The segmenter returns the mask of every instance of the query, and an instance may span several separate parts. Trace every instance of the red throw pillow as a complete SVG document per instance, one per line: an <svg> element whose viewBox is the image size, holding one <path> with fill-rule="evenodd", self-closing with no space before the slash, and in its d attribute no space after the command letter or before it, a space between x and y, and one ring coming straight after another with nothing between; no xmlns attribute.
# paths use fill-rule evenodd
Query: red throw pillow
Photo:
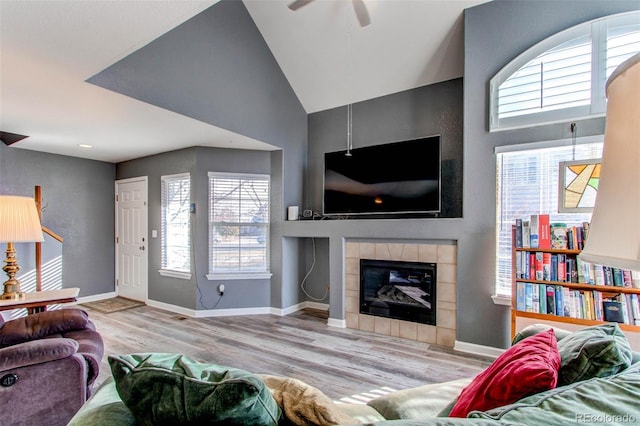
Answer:
<svg viewBox="0 0 640 426"><path fill-rule="evenodd" d="M561 360L558 350L556 338L552 329L545 331L522 340L501 355L485 370L481 373L466 387L462 391L449 415L451 417L466 417L469 412L476 410L483 411L509 404L529 395L554 388L557 383Z"/></svg>

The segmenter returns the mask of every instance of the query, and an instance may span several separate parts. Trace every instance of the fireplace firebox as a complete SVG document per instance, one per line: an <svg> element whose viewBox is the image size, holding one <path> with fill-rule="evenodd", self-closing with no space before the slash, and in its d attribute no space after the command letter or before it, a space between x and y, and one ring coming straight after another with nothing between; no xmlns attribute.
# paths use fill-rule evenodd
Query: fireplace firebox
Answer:
<svg viewBox="0 0 640 426"><path fill-rule="evenodd" d="M432 325L436 326L436 283L437 263L430 263L360 259L360 313Z"/></svg>

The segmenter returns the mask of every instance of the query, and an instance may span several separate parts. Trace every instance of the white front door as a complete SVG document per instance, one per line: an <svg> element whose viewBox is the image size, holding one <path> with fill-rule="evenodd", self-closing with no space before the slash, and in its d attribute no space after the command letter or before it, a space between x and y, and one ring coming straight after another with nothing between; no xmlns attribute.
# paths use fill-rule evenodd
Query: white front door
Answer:
<svg viewBox="0 0 640 426"><path fill-rule="evenodd" d="M148 264L147 205L147 177L142 177L116 181L116 294L126 298L142 301L146 301L147 297Z"/></svg>

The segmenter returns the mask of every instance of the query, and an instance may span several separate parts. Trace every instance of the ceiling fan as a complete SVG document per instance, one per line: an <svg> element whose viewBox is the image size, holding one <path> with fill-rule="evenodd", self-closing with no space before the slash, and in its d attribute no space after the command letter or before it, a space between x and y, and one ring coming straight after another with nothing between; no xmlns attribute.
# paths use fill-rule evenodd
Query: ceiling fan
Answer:
<svg viewBox="0 0 640 426"><path fill-rule="evenodd" d="M369 14L363 0L351 0L354 8L354 10L361 27L366 27L371 23L370 19ZM314 1L315 0L296 0L291 3L287 6L290 10L295 11L305 6Z"/></svg>

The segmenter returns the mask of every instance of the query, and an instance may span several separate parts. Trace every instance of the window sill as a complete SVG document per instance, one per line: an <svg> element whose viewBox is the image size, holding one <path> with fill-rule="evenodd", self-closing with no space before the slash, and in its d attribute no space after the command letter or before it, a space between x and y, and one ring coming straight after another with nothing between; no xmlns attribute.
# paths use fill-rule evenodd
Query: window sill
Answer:
<svg viewBox="0 0 640 426"><path fill-rule="evenodd" d="M191 279L191 274L192 273L169 270L160 269L162 270L158 270L159 274L162 276L176 278L180 279L189 280Z"/></svg>
<svg viewBox="0 0 640 426"><path fill-rule="evenodd" d="M493 295L491 297L494 303L494 304L507 306L511 306L511 299L509 296L503 295Z"/></svg>
<svg viewBox="0 0 640 426"><path fill-rule="evenodd" d="M262 272L258 273L229 273L207 274L206 276L208 280L241 280L264 279L269 279L273 276L270 272Z"/></svg>

